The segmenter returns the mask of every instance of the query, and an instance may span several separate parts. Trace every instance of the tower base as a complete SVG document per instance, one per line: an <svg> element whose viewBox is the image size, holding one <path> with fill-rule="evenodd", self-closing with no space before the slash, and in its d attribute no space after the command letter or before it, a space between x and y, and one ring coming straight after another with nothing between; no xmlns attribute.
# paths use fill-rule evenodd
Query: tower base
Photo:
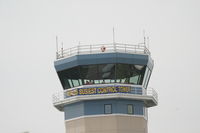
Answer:
<svg viewBox="0 0 200 133"><path fill-rule="evenodd" d="M118 114L111 114L109 115L88 116L80 117L74 119L68 120L65 121L66 133L147 133L147 120L145 117L141 116L122 115Z"/></svg>

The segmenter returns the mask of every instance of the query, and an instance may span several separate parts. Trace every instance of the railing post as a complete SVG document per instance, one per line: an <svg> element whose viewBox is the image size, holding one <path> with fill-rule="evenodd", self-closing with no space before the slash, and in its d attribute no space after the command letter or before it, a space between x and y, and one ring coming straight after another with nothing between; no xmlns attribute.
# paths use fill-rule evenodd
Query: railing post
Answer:
<svg viewBox="0 0 200 133"><path fill-rule="evenodd" d="M77 47L77 55L79 55L79 44Z"/></svg>
<svg viewBox="0 0 200 133"><path fill-rule="evenodd" d="M59 59L59 56L57 51L56 54L56 59Z"/></svg>
<svg viewBox="0 0 200 133"><path fill-rule="evenodd" d="M62 59L64 57L63 48L61 48L61 53Z"/></svg>
<svg viewBox="0 0 200 133"><path fill-rule="evenodd" d="M136 46L134 46L135 48L135 54L136 52Z"/></svg>
<svg viewBox="0 0 200 133"><path fill-rule="evenodd" d="M92 52L92 45L90 45L90 55Z"/></svg>
<svg viewBox="0 0 200 133"><path fill-rule="evenodd" d="M148 53L148 52L145 46L144 48L144 54Z"/></svg>
<svg viewBox="0 0 200 133"><path fill-rule="evenodd" d="M115 53L116 51L116 46L115 42L113 42L114 50Z"/></svg>

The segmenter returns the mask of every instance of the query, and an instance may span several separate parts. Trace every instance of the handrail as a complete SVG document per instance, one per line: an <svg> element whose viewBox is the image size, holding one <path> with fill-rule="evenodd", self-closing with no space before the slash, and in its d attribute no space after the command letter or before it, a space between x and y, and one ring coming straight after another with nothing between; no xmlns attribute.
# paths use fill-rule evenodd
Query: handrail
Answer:
<svg viewBox="0 0 200 133"><path fill-rule="evenodd" d="M53 97L52 101L53 99L53 104L63 101L68 98L73 97L73 95L70 96L66 94L70 91L71 91L71 94L76 93L74 92L78 90L76 89L89 88L102 87L100 86L105 87L114 86L114 87L118 86L131 87L131 90L126 94L131 94L141 96L150 96L154 98L157 103L158 99L158 96L156 92L153 88L144 89L144 88L140 86L140 87L137 85L130 85L114 84L103 84L99 86L93 85L86 85L83 87L84 86L79 87L75 87L75 88L68 89L64 91L53 94L52 99ZM103 94L94 94L97 95L105 95ZM75 94L74 96L79 96ZM121 92L116 92L119 93ZM88 95L90 95L89 93Z"/></svg>
<svg viewBox="0 0 200 133"><path fill-rule="evenodd" d="M56 59L59 59L69 57L76 55L90 54L94 54L111 53L117 53L115 52L121 53L138 54L145 54L150 55L150 51L147 49L145 45L135 45L129 44L115 43L111 43L109 44L103 44L85 45L80 45L67 49L61 49L61 51L56 52Z"/></svg>

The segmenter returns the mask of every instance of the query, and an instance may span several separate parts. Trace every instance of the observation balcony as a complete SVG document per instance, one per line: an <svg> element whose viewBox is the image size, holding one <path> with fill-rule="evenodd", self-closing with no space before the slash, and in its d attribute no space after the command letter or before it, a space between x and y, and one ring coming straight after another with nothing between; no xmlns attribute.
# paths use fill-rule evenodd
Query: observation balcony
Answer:
<svg viewBox="0 0 200 133"><path fill-rule="evenodd" d="M108 44L103 44L85 45L79 45L68 49L64 49L62 48L60 52L59 50L56 54L56 60L69 57L77 55L92 54L112 53L122 53L135 54L139 54L150 55L150 51L147 49L145 45L135 45L129 44L115 43L112 43Z"/></svg>
<svg viewBox="0 0 200 133"><path fill-rule="evenodd" d="M123 99L140 100L144 101L145 106L148 107L152 107L157 105L158 103L158 96L156 92L153 88L144 89L141 85L140 85L120 84L114 83L116 84L111 84L91 85L85 85L69 89L62 91L64 92L55 93L52 98L53 98L53 103L56 108L61 111L63 111L63 107L68 104L70 104L86 100L114 99L118 98Z"/></svg>

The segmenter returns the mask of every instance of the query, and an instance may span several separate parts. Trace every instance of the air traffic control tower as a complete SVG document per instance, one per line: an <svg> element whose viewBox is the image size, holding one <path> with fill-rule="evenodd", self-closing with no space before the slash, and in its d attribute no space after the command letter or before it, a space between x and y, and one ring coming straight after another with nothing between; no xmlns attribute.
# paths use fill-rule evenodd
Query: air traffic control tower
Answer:
<svg viewBox="0 0 200 133"><path fill-rule="evenodd" d="M145 46L141 45L111 43L113 44L83 45L81 45L68 49L57 52L57 58L54 63L56 71L62 85L63 89L61 92L53 95L53 104L58 110L64 112L65 120L66 133L148 133L148 108L155 106L158 104L157 94L154 89L148 88L148 84L153 68L154 63L152 59L149 51Z"/></svg>

